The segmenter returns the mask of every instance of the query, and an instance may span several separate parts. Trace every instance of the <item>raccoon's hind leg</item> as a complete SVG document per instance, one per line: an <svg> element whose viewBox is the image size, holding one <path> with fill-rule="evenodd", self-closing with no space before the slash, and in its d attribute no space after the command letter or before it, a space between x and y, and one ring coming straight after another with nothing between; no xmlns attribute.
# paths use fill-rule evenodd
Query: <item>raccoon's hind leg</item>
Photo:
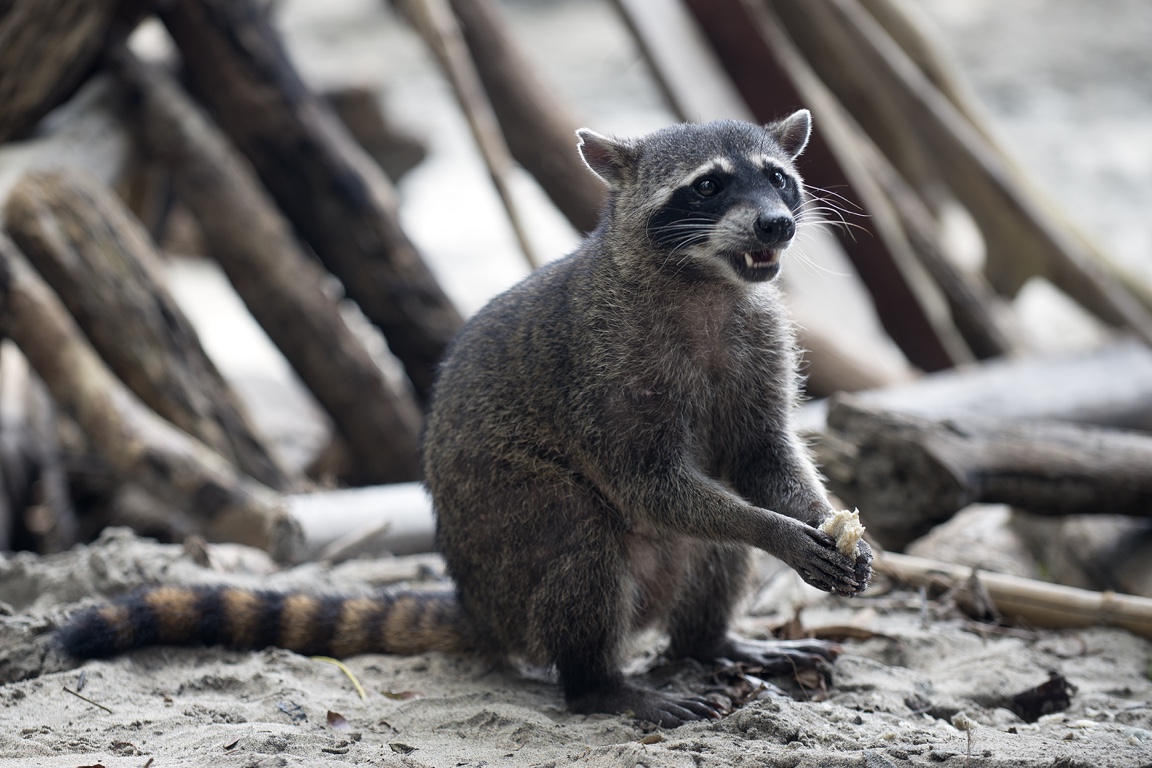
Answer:
<svg viewBox="0 0 1152 768"><path fill-rule="evenodd" d="M575 491L569 484L558 489L564 492L554 503L561 508L550 518L552 526L538 538L536 552L535 572L540 575L533 586L527 605L529 631L536 634L557 670L569 709L579 713L619 713L671 728L690 721L719 717L714 703L695 696L678 697L649 690L627 683L620 669L621 647L631 629L636 599L629 589L629 566L618 523L618 514L604 507L604 502L591 494Z"/></svg>
<svg viewBox="0 0 1152 768"><path fill-rule="evenodd" d="M766 675L790 674L801 669L817 669L828 676L830 662L839 654L839 646L818 640L784 641L757 641L733 636L728 631L734 610L745 593L750 571L750 551L746 546L699 543L689 563L685 585L669 619L670 644L668 653L672 658L687 657L707 662L721 658L760 667Z"/></svg>

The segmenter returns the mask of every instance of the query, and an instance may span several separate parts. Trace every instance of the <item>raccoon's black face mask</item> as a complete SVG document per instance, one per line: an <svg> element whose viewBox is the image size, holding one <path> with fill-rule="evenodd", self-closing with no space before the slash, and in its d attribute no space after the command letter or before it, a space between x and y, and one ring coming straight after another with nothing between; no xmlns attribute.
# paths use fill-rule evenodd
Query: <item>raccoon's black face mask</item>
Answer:
<svg viewBox="0 0 1152 768"><path fill-rule="evenodd" d="M688 124L672 126L637 140L617 141L586 130L579 131L581 153L589 167L612 188L610 214L617 229L644 229L636 234L653 248L657 268L683 274L761 283L778 275L781 255L796 234L796 216L803 202L803 186L791 163L807 143L811 116L803 109L782 121L766 126L727 121L697 125Z"/></svg>

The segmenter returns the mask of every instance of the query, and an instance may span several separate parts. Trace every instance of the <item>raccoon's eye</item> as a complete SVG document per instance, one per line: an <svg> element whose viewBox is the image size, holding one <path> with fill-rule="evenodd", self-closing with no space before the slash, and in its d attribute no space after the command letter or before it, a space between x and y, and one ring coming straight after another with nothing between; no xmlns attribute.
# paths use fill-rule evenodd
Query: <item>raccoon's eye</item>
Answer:
<svg viewBox="0 0 1152 768"><path fill-rule="evenodd" d="M779 170L769 168L768 175L770 183L777 189L782 190L786 188L788 184L788 177Z"/></svg>
<svg viewBox="0 0 1152 768"><path fill-rule="evenodd" d="M693 190L699 195L706 198L716 195L721 189L720 183L711 177L705 177L693 183Z"/></svg>

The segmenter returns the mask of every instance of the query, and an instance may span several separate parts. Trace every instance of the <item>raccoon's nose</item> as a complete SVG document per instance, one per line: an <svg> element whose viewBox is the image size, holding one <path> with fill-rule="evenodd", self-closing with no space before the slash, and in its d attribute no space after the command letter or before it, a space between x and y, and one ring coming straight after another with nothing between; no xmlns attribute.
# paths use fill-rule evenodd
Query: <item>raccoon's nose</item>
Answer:
<svg viewBox="0 0 1152 768"><path fill-rule="evenodd" d="M761 213L756 220L756 230L758 238L767 245L780 245L790 240L795 235L795 222L790 215L773 212L774 213Z"/></svg>

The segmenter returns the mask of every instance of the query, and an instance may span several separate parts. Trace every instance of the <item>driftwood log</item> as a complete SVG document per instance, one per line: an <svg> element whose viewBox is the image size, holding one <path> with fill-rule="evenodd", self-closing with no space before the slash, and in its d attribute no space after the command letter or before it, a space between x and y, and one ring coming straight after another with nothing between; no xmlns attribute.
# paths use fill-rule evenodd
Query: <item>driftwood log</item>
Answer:
<svg viewBox="0 0 1152 768"><path fill-rule="evenodd" d="M907 384L861 393L860 398L869 404L933 420L981 416L1006 420L1057 420L1090 425L1118 427L1152 432L1152 349L1138 340L1124 339L1087 350L1055 356L989 361L980 365L929 375ZM821 404L813 404L804 411L818 410Z"/></svg>
<svg viewBox="0 0 1152 768"><path fill-rule="evenodd" d="M480 153L489 171L490 179L502 203L521 250L530 268L534 269L540 265L527 234L527 224L511 191L511 176L514 166L511 155L493 109L454 15L447 0L404 0L403 8L429 47L454 91Z"/></svg>
<svg viewBox="0 0 1152 768"><path fill-rule="evenodd" d="M172 170L175 192L197 216L207 245L254 316L331 417L352 453L355 483L410 481L418 477L418 440L421 413L410 391L389 381L360 340L349 329L336 302L325 290L326 275L298 247L288 226L243 159L166 73L156 67L145 67L123 47L112 55L113 65L132 93L147 151Z"/></svg>
<svg viewBox="0 0 1152 768"><path fill-rule="evenodd" d="M859 236L847 229L837 227L835 233L875 301L878 316L885 330L913 365L929 372L949 368L967 358L966 350L957 349L955 330L943 319L947 312L940 295L932 296L934 287L914 260L893 251L884 238L869 235ZM801 92L787 63L781 57L780 29L764 5L740 0L684 0L756 120L771 121L808 102L808 95ZM822 115L816 112L817 127L802 159L802 171L815 192L833 190L857 210L870 210L865 193L856 186L860 180L851 178L820 122ZM851 152L850 145L840 151Z"/></svg>
<svg viewBox="0 0 1152 768"><path fill-rule="evenodd" d="M31 173L14 189L4 210L10 236L57 294L107 365L146 405L238 466L243 471L270 487L286 490L292 483L256 435L239 401L205 353L192 326L165 287L159 257L143 229L110 191L83 173L64 171Z"/></svg>
<svg viewBox="0 0 1152 768"><path fill-rule="evenodd" d="M931 81L858 0L771 0L812 67L838 96L906 179L943 179L978 222L987 244L987 267L993 283L1004 293L1013 293L1031 275L1042 274L1108 324L1129 328L1152 343L1152 311L1143 306L1086 246L1084 240L1029 189L990 141Z"/></svg>
<svg viewBox="0 0 1152 768"><path fill-rule="evenodd" d="M110 24L116 16L122 0L8 0L0 4L0 105L0 143L23 136L47 113L71 95L89 73L101 50Z"/></svg>
<svg viewBox="0 0 1152 768"><path fill-rule="evenodd" d="M302 535L298 524L288 513L279 494L237 471L230 463L147 408L109 370L86 341L63 306L8 238L0 233L0 331L18 345L63 411L74 419L96 450L127 480L135 480L162 499L181 508L197 521L206 537L218 541L233 541L263 548L279 561L297 560L302 550Z"/></svg>
<svg viewBox="0 0 1152 768"><path fill-rule="evenodd" d="M25 549L45 553L66 551L78 541L79 528L69 493L68 478L58 449L56 408L41 382L32 372L25 357L11 342L0 343L0 551Z"/></svg>
<svg viewBox="0 0 1152 768"><path fill-rule="evenodd" d="M438 360L462 320L399 225L395 191L383 172L351 137L323 102L304 85L260 4L252 0L179 0L161 5L159 14L183 55L183 72L190 89L256 170L263 183L322 262L342 283L347 294L383 333L393 354L401 361L421 400L427 399Z"/></svg>
<svg viewBox="0 0 1152 768"><path fill-rule="evenodd" d="M1062 628L1100 626L1122 627L1142 637L1152 639L1152 599L1110 592L1096 592L987 571L976 571L976 577L993 602L997 611L1005 618L1024 622L1030 626ZM877 570L909 585L927 587L945 580L954 584L965 582L974 573L970 568L894 553L885 553L875 561Z"/></svg>
<svg viewBox="0 0 1152 768"><path fill-rule="evenodd" d="M971 503L1004 503L1039 515L1114 514L1152 517L1152 436L1049 421L1011 422L974 415L946 421L932 421L873 406L845 396L833 402L828 415L828 430L817 452L833 490L846 504L867 510L868 528L883 546L899 549Z"/></svg>
<svg viewBox="0 0 1152 768"><path fill-rule="evenodd" d="M513 157L534 177L555 205L579 231L588 232L595 228L605 195L605 188L582 164L576 152L575 130L582 125L538 74L538 68L532 65L509 33L507 24L493 0L450 0L471 55Z"/></svg>

